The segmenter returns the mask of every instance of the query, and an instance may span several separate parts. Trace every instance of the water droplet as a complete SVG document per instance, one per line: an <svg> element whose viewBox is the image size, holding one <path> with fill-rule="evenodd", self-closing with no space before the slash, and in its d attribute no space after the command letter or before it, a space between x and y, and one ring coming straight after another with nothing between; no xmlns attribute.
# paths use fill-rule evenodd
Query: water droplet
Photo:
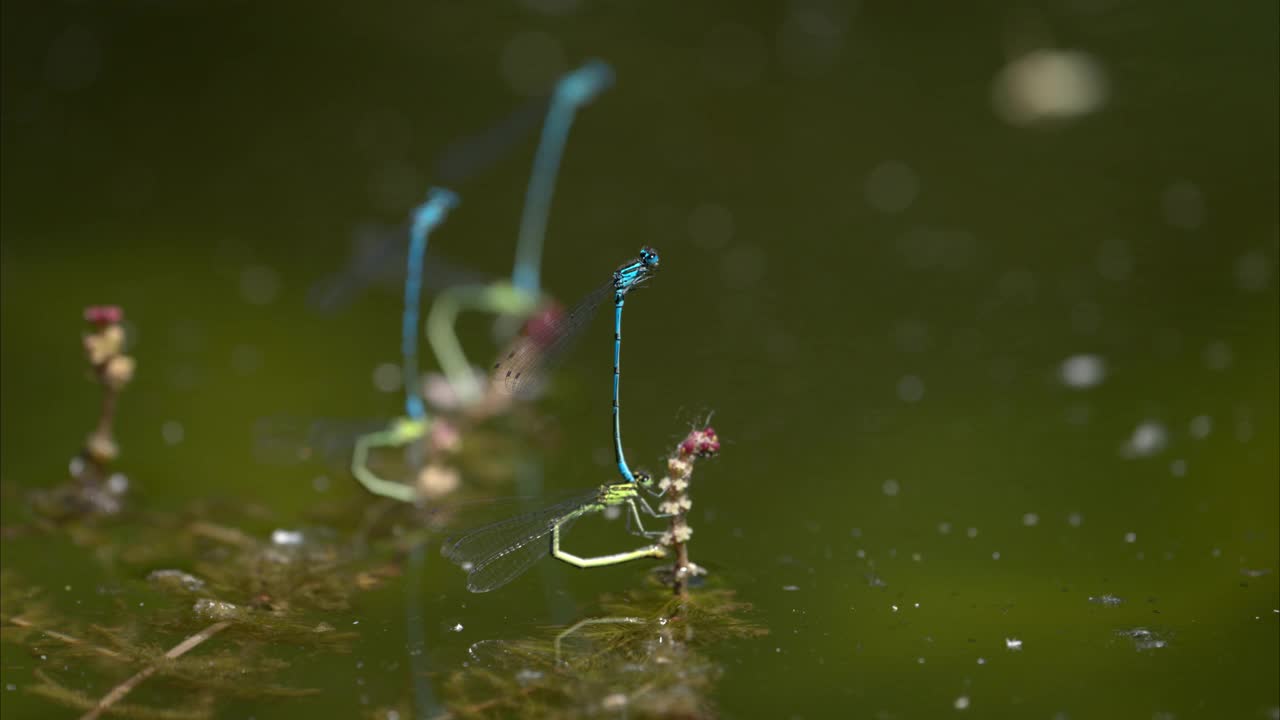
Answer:
<svg viewBox="0 0 1280 720"><path fill-rule="evenodd" d="M234 371L243 375L251 374L260 369L263 363L262 352L252 345L238 345L232 350L231 359L231 365Z"/></svg>
<svg viewBox="0 0 1280 720"><path fill-rule="evenodd" d="M917 402L922 399L925 390L923 381L918 376L912 375L907 375L901 378L897 386L897 393L900 399L906 402L913 403Z"/></svg>
<svg viewBox="0 0 1280 720"><path fill-rule="evenodd" d="M781 24L777 38L777 52L782 65L795 75L802 77L813 77L830 69L837 61L842 48L844 28L848 20L848 4L816 0L801 0L790 3L791 10Z"/></svg>
<svg viewBox="0 0 1280 720"><path fill-rule="evenodd" d="M873 208L887 214L895 214L906 210L913 202L919 190L919 180L912 168L904 163L896 161L888 161L874 168L868 176L864 184L864 198Z"/></svg>
<svg viewBox="0 0 1280 720"><path fill-rule="evenodd" d="M275 300L280 290L280 279L278 273L272 268L260 265L247 267L241 272L240 281L240 292L243 299L247 302L254 305L268 305Z"/></svg>
<svg viewBox="0 0 1280 720"><path fill-rule="evenodd" d="M1162 212L1165 220L1170 225L1183 230L1194 230L1203 224L1205 212L1205 202L1200 189L1190 181L1181 180L1173 183L1165 189L1161 199Z"/></svg>
<svg viewBox="0 0 1280 720"><path fill-rule="evenodd" d="M161 427L162 436L166 444L171 445L175 445L182 442L184 438L184 429L182 424L176 421L171 420L165 422Z"/></svg>
<svg viewBox="0 0 1280 720"><path fill-rule="evenodd" d="M1005 639L1006 648L1011 651L1021 651L1024 642L1020 639L1011 637Z"/></svg>
<svg viewBox="0 0 1280 720"><path fill-rule="evenodd" d="M1233 353L1229 345L1221 341L1215 341L1206 346L1202 353L1202 360L1205 366L1210 370L1219 371L1227 369L1231 366L1233 359Z"/></svg>
<svg viewBox="0 0 1280 720"><path fill-rule="evenodd" d="M400 366L394 363L384 362L375 367L372 376L373 383L378 392L391 393L400 391L402 382L402 371Z"/></svg>
<svg viewBox="0 0 1280 720"><path fill-rule="evenodd" d="M893 497L899 494L900 488L899 482L893 479L887 479L882 484L882 492L887 496Z"/></svg>
<svg viewBox="0 0 1280 720"><path fill-rule="evenodd" d="M1133 258L1128 246L1123 240L1110 238L1103 241L1099 248L1095 263L1099 273L1103 278L1115 282L1121 282L1129 278L1133 264Z"/></svg>
<svg viewBox="0 0 1280 720"><path fill-rule="evenodd" d="M1039 516L1035 513L1028 512L1022 516L1022 522L1024 526L1033 527L1037 525L1039 521Z"/></svg>
<svg viewBox="0 0 1280 720"><path fill-rule="evenodd" d="M1206 415L1199 415L1192 419L1189 427L1190 433L1194 438L1201 439L1209 435L1212 428L1212 418Z"/></svg>
<svg viewBox="0 0 1280 720"><path fill-rule="evenodd" d="M992 98L995 111L1009 124L1023 126L1075 118L1098 110L1106 102L1107 84L1101 65L1090 55L1077 51L1037 49L1014 60L1004 67L993 82Z"/></svg>
<svg viewBox="0 0 1280 720"><path fill-rule="evenodd" d="M1069 387L1080 389L1090 388L1099 384L1104 380L1106 373L1105 361L1099 355L1085 354L1079 354L1067 358L1060 366L1060 377L1062 382Z"/></svg>
<svg viewBox="0 0 1280 720"><path fill-rule="evenodd" d="M1271 269L1266 255L1261 251L1253 251L1240 256L1235 262L1235 274L1237 287L1246 292L1262 292L1268 287L1270 279Z"/></svg>
<svg viewBox="0 0 1280 720"><path fill-rule="evenodd" d="M956 710L964 710L968 708L970 704L970 700L968 696L960 696L954 701L953 705Z"/></svg>
<svg viewBox="0 0 1280 720"><path fill-rule="evenodd" d="M1136 427L1131 436L1121 451L1122 456L1129 458L1145 457L1159 453L1167 443L1167 432L1164 426L1158 422L1150 420L1141 423Z"/></svg>

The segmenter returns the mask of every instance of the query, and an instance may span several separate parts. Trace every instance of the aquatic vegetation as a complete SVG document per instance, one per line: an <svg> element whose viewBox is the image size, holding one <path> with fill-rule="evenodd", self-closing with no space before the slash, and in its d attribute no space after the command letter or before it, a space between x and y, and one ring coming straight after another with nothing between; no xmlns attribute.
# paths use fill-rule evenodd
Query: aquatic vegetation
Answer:
<svg viewBox="0 0 1280 720"><path fill-rule="evenodd" d="M290 665L276 650L281 647L307 647L331 653L347 653L358 635L334 628L353 594L376 588L401 574L397 563L370 564L328 531L274 530L266 540L239 528L205 519L156 518L146 533L100 531L94 542L115 546L96 555L108 560L126 576L142 577L157 600L141 608L117 599L112 626L99 625L62 612L46 591L8 572L0 576L0 639L27 647L47 659L28 690L59 704L87 711L93 717L105 712L128 717L210 717L220 701L238 698L291 697L314 694L319 690L282 685L273 679ZM182 689L187 700L182 706L121 703L136 687L153 677L164 681L166 687ZM81 672L91 667L91 677L116 678L117 684L100 697L71 687L67 672ZM227 642L205 644L216 638ZM74 684L84 688L83 677Z"/></svg>
<svg viewBox="0 0 1280 720"><path fill-rule="evenodd" d="M33 503L38 513L57 522L92 515L114 515L121 511L129 483L125 475L112 469L120 453L114 432L119 396L132 380L136 365L134 358L126 353L126 336L123 310L116 306L92 306L85 309L84 318L93 329L82 336L82 345L94 379L103 391L98 422L85 439L83 447L70 463L70 481L51 490L33 494Z"/></svg>
<svg viewBox="0 0 1280 720"><path fill-rule="evenodd" d="M705 570L689 560L688 542L693 532L687 521L687 513L692 507L689 490L694 460L717 455L721 445L714 429L708 425L700 429L694 428L667 460L667 475L658 482L657 487L666 494L658 509L671 516L670 529L660 537L660 543L673 549L675 558L671 571L670 583L675 594L683 598L687 597L689 582L692 578L705 574Z"/></svg>
<svg viewBox="0 0 1280 720"><path fill-rule="evenodd" d="M716 717L714 691L723 669L712 656L722 643L764 636L768 631L753 621L751 606L738 601L730 590L710 589L685 598L673 597L655 580L638 591L601 599L600 615L526 639L483 641L472 646L469 666L448 676L442 686L449 713L441 717L474 718L518 716L560 718L588 717L603 714L623 714L628 717Z"/></svg>

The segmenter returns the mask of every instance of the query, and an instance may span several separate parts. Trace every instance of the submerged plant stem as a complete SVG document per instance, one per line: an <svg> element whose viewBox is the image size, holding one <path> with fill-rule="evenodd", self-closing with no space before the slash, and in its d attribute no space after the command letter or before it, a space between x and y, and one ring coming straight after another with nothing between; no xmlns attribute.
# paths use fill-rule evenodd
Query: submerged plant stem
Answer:
<svg viewBox="0 0 1280 720"><path fill-rule="evenodd" d="M661 508L663 512L671 514L670 526L661 543L672 548L675 558L672 574L672 588L675 595L682 599L687 598L689 578L705 572L689 560L688 541L692 533L687 521L687 513L691 506L688 490L695 460L701 457L709 457L718 453L720 445L714 429L708 426L702 429L694 429L679 445L675 453L667 459L667 474L657 485L665 492Z"/></svg>
<svg viewBox="0 0 1280 720"><path fill-rule="evenodd" d="M158 670L158 663L154 663L141 670L112 689L90 710L81 716L81 720L96 720L103 713ZM164 659L172 660L182 656L232 624L231 621L220 621L209 626L197 633L188 637L165 653Z"/></svg>
<svg viewBox="0 0 1280 720"><path fill-rule="evenodd" d="M102 647L81 639L58 631L41 628L20 616L11 618L7 621L14 626L35 630L49 637L73 646L87 647L100 654L115 659L126 659L123 655L108 648Z"/></svg>

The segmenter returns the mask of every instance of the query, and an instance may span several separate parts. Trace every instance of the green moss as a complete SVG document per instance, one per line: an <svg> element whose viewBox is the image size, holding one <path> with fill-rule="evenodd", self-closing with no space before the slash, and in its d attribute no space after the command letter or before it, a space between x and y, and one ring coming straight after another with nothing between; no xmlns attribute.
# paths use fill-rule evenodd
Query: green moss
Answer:
<svg viewBox="0 0 1280 720"><path fill-rule="evenodd" d="M471 647L474 664L445 678L443 689L451 718L524 717L575 718L624 713L627 717L695 718L716 716L713 694L722 667L706 653L727 640L760 636L768 631L752 622L750 606L737 601L730 590L705 589L682 601L671 596L669 588L654 581L642 590L602 599L600 617L588 618L570 627L549 629L543 637L509 641L484 641Z"/></svg>

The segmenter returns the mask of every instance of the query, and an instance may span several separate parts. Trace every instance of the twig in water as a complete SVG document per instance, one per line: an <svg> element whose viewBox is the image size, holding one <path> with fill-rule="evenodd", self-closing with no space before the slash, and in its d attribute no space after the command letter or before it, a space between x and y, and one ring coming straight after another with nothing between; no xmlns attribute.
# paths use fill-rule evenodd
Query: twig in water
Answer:
<svg viewBox="0 0 1280 720"><path fill-rule="evenodd" d="M65 643L69 645L86 647L102 655L115 659L126 659L121 654L108 648L102 647L81 639L58 631L41 628L22 617L18 616L8 619L9 623L15 626L37 631L47 636Z"/></svg>
<svg viewBox="0 0 1280 720"><path fill-rule="evenodd" d="M89 711L81 716L81 720L95 720L115 703L122 699L138 685L144 681L158 670L159 663L152 663L115 687L109 692ZM188 637L165 653L164 659L171 660L180 657L232 624L230 621L220 621L209 626L197 633Z"/></svg>

